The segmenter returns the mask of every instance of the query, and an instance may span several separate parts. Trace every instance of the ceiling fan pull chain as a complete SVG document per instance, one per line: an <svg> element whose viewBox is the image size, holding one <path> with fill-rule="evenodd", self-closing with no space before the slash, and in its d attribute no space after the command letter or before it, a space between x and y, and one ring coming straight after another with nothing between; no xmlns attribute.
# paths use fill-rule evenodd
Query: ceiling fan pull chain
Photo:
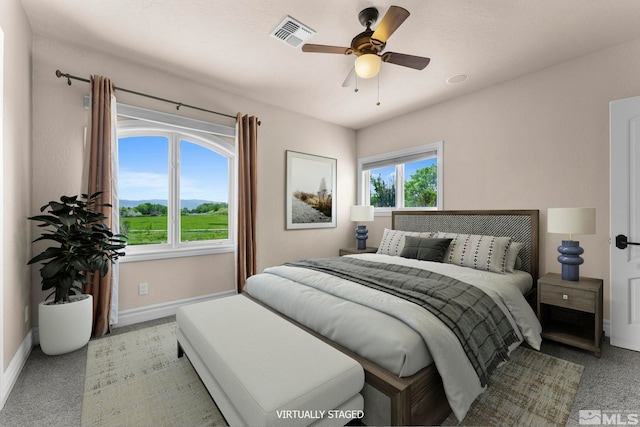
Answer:
<svg viewBox="0 0 640 427"><path fill-rule="evenodd" d="M356 79L354 92L357 93L359 91L358 86L358 78L357 74L354 75L356 76L355 79Z"/></svg>
<svg viewBox="0 0 640 427"><path fill-rule="evenodd" d="M380 73L378 73L377 78L377 101L376 106L380 106Z"/></svg>

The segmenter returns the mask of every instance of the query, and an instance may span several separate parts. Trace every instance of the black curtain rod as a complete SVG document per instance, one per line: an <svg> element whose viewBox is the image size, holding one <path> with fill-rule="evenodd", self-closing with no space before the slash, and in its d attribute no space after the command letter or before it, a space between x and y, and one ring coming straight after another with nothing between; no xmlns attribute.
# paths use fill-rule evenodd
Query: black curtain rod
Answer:
<svg viewBox="0 0 640 427"><path fill-rule="evenodd" d="M114 86L114 89L120 91L129 93L176 105L176 109L178 110L182 107L185 107L222 116L237 119L237 117L230 115L182 103L139 92L126 89ZM71 83L71 79L72 79L88 83L90 83L91 80L71 75L67 73L63 73L59 70L56 70L56 75L59 79L63 77L67 79L67 83L70 87Z"/></svg>

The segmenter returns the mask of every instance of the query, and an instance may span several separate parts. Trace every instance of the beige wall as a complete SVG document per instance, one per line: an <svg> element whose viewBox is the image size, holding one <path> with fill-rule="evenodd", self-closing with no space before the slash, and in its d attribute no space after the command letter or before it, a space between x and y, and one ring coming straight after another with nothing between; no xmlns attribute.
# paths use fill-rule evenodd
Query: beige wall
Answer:
<svg viewBox="0 0 640 427"><path fill-rule="evenodd" d="M355 199L355 132L344 128L244 98L171 74L115 57L35 35L33 46L34 76L33 86L34 94L34 178L33 205L38 207L63 193L79 193L80 185L83 132L87 122L87 113L83 108L82 98L89 90L88 84L74 81L70 88L64 80L55 77L56 69L87 78L92 74L108 76L119 86L234 115L239 111L259 117L262 123L259 129L258 156L258 261L259 269L303 256L320 256L337 254L339 248L349 243L353 225L348 221L349 207ZM234 254L225 254L145 262L121 263L120 309L124 310L234 289ZM286 231L284 218L285 149L337 158L338 168L338 227L334 229ZM116 94L119 101L176 114L175 106L146 99L120 92ZM221 120L217 117L182 108L179 113L198 119ZM33 278L34 306L43 299L36 270ZM149 282L149 295L137 297L137 285L142 282ZM223 119L222 124L233 125L235 120Z"/></svg>
<svg viewBox="0 0 640 427"><path fill-rule="evenodd" d="M3 332L3 371L7 368L27 334L31 326L30 321L25 322L25 308L29 305L30 293L30 269L26 266L30 253L30 230L26 218L31 212L30 202L31 180L31 119L32 115L31 78L31 30L27 19L19 0L3 0L0 4L0 25L4 32L4 59L3 146L2 178L3 182L2 214L3 288L2 296L3 312L2 324Z"/></svg>
<svg viewBox="0 0 640 427"><path fill-rule="evenodd" d="M597 235L577 236L585 252L580 275L603 278L605 282L605 319L609 316L609 101L640 95L640 39L565 63L383 123L358 132L358 157L440 140L444 140L444 209L540 209L540 239L541 253L540 272L560 272L556 248L564 236L546 233L546 210L550 207L584 206L597 208ZM384 227L390 227L390 218L377 218L369 233L373 242L379 241Z"/></svg>
<svg viewBox="0 0 640 427"><path fill-rule="evenodd" d="M123 311L144 306L232 290L234 281L234 253L167 259L153 261L120 263L120 274L119 310ZM149 294L138 296L138 283L148 283Z"/></svg>

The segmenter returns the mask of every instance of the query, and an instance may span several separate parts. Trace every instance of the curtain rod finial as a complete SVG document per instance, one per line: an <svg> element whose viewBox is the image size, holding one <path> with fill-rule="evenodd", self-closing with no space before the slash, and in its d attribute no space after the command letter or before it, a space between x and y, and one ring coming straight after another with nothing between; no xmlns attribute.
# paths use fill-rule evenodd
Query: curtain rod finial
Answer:
<svg viewBox="0 0 640 427"><path fill-rule="evenodd" d="M67 78L67 83L70 87L72 84L71 79L69 74L63 74L60 70L56 70L56 72L55 73L58 78L65 77Z"/></svg>

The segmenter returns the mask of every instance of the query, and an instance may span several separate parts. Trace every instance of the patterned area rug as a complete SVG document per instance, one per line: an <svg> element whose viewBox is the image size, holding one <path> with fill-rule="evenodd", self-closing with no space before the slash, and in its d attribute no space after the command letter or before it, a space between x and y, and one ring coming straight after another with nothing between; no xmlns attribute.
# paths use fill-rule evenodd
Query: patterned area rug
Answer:
<svg viewBox="0 0 640 427"><path fill-rule="evenodd" d="M496 370L491 380L489 388L476 400L461 423L451 414L442 425L477 426L481 425L500 426L565 426L568 420L572 404L582 377L583 366L528 349L519 346L511 355L511 361Z"/></svg>
<svg viewBox="0 0 640 427"><path fill-rule="evenodd" d="M88 350L81 426L204 426L227 425L186 357L177 359L175 322L90 341Z"/></svg>
<svg viewBox="0 0 640 427"><path fill-rule="evenodd" d="M186 357L177 360L175 326L173 322L89 342L82 414L82 426L222 426L227 425ZM478 398L463 421L459 423L452 414L442 425L506 426L520 425L539 426L564 426L568 419L570 411L583 371L582 366L534 351L519 347L511 354L511 361L494 372L489 389Z"/></svg>

